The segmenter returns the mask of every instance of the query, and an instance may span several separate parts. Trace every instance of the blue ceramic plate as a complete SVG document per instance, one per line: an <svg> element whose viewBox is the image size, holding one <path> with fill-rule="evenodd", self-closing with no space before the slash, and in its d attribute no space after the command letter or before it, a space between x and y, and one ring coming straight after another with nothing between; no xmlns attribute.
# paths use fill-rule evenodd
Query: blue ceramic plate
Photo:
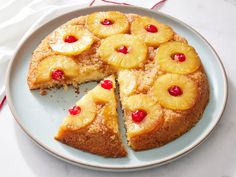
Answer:
<svg viewBox="0 0 236 177"><path fill-rule="evenodd" d="M6 81L6 90L9 106L16 120L29 137L33 139L38 145L51 154L65 161L81 166L93 169L112 171L131 171L149 168L163 164L174 160L188 153L206 139L218 122L221 116L225 106L227 97L227 84L225 72L221 62L215 51L205 39L194 30L182 22L174 18L161 13L141 8L126 6L94 6L96 7L82 9L71 12L61 16L40 27L32 33L26 37L19 47L10 65ZM75 101L85 93L85 90L93 88L96 84L95 83L83 84L80 88L80 95L75 95L73 87L66 92L62 89L50 91L47 96L40 96L39 91L30 91L28 88L26 78L32 51L36 48L42 39L53 30L70 19L97 11L106 11L109 10L117 10L126 13L134 13L149 16L157 19L170 26L179 34L185 37L191 45L195 48L199 55L205 68L210 84L210 101L199 123L190 131L174 141L160 148L139 152L135 152L128 148L129 157L123 158L105 158L75 149L62 144L53 139L61 122L66 114L66 110L73 105ZM120 122L123 135L125 140L123 123Z"/></svg>

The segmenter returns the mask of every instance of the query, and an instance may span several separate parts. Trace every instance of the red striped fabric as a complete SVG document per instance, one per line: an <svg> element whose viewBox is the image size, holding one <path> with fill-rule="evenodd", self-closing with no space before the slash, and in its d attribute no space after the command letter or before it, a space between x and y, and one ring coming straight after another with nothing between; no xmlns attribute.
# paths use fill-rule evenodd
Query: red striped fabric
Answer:
<svg viewBox="0 0 236 177"><path fill-rule="evenodd" d="M6 96L4 96L4 97L0 103L0 111L2 107L3 107L4 103L6 100Z"/></svg>

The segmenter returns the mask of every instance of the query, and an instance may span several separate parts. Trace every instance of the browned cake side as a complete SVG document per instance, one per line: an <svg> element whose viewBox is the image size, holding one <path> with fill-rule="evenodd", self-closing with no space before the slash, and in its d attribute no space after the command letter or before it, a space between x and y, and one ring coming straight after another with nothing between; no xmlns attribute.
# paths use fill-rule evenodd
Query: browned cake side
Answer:
<svg viewBox="0 0 236 177"><path fill-rule="evenodd" d="M107 157L123 157L127 155L127 153L123 146L121 140L120 142L120 137L109 128L105 125L102 123L101 119L97 118L96 119L92 124L91 124L84 128L77 130L61 129L60 131L55 138L56 139L63 143L82 150Z"/></svg>

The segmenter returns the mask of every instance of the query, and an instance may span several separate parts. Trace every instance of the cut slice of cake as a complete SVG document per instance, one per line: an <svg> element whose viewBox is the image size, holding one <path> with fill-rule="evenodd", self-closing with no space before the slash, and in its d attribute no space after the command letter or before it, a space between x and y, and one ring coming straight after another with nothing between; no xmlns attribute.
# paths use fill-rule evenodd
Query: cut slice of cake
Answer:
<svg viewBox="0 0 236 177"><path fill-rule="evenodd" d="M124 115L125 126L127 131L126 134L129 146L135 150L142 150L151 148L150 144L156 141L155 137L148 135L155 135L151 132L157 132L162 126L164 122L163 110L157 100L152 98L149 94L145 93L146 91L146 86L144 92L138 90L144 88L140 83L141 79L144 83L145 79L140 72L128 70L124 70L119 72L118 76L118 80L120 88L120 98ZM146 82L147 85L150 82Z"/></svg>
<svg viewBox="0 0 236 177"><path fill-rule="evenodd" d="M113 75L100 82L101 83L91 90L79 100L73 108L69 109L68 114L64 121L60 127L55 139L63 143L76 148L92 153L105 156L106 157L122 157L128 155L122 143L118 123L117 102L115 95L115 79Z"/></svg>

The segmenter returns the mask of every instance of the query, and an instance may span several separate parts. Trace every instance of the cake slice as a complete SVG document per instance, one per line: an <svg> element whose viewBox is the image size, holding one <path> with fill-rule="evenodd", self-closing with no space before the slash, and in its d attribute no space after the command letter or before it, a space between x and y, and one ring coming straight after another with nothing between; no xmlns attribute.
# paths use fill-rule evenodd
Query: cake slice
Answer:
<svg viewBox="0 0 236 177"><path fill-rule="evenodd" d="M117 102L115 95L115 79L113 75L100 82L101 83L91 90L79 100L73 108L69 109L68 114L60 127L55 139L63 143L76 148L92 153L100 155L107 157L123 157L127 155L127 153L121 141L120 133L118 123Z"/></svg>
<svg viewBox="0 0 236 177"><path fill-rule="evenodd" d="M152 98L149 94L140 92L138 91L139 85L140 87L138 76L140 73L134 71L128 70L124 70L119 72L118 76L118 80L120 88L120 98L124 115L125 126L127 131L126 134L129 146L135 150L142 150L151 148L156 146L155 142L157 142L156 137L150 136L156 134L154 133L160 130L164 122L163 110L157 100ZM144 77L140 79L144 81Z"/></svg>

